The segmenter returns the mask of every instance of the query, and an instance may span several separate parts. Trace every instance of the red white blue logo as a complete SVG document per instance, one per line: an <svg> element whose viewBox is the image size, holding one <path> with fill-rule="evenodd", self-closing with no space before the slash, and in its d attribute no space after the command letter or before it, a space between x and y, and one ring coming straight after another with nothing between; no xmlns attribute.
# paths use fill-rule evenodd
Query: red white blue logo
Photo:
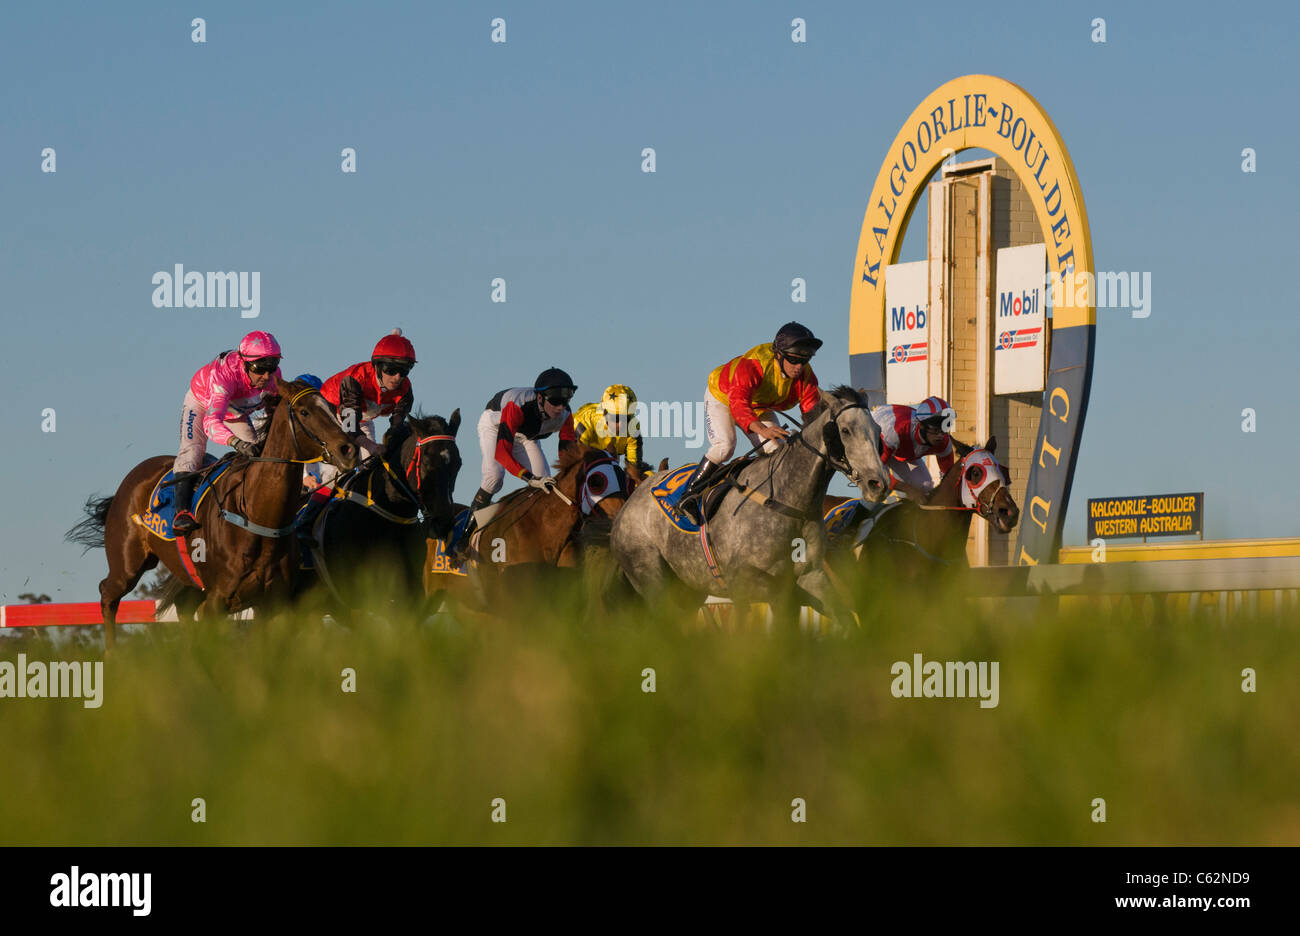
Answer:
<svg viewBox="0 0 1300 936"><path fill-rule="evenodd" d="M926 361L928 357L928 342L913 342L894 346L889 357L890 363L909 363L919 361Z"/></svg>
<svg viewBox="0 0 1300 936"><path fill-rule="evenodd" d="M1010 350L1036 346L1041 330L1041 326L1032 328L1012 329L1000 332L997 346L998 350Z"/></svg>

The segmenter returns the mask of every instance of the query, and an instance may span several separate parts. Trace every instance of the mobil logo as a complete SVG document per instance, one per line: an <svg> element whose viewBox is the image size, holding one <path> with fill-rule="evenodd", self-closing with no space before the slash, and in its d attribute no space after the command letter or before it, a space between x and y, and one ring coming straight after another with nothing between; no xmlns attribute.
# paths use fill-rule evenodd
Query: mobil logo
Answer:
<svg viewBox="0 0 1300 936"><path fill-rule="evenodd" d="M998 299L998 317L1015 317L1038 314L1041 307L1041 290L1035 289L1021 292L1012 291L1000 292Z"/></svg>
<svg viewBox="0 0 1300 936"><path fill-rule="evenodd" d="M912 309L905 307L891 307L891 331L911 330L926 327L926 312L924 307L919 305Z"/></svg>

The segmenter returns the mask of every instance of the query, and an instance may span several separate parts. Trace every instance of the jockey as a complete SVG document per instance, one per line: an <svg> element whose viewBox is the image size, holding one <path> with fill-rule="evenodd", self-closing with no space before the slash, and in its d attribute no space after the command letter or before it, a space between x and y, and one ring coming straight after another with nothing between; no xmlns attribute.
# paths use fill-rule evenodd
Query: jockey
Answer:
<svg viewBox="0 0 1300 936"><path fill-rule="evenodd" d="M577 387L565 371L552 367L541 372L531 388L511 388L500 391L489 401L477 424L482 456L482 482L470 506L471 512L485 508L502 485L505 470L536 488L553 489L556 481L538 442L558 430L561 451L576 440L573 418L568 405Z"/></svg>
<svg viewBox="0 0 1300 936"><path fill-rule="evenodd" d="M413 345L397 328L376 344L370 360L356 364L328 378L321 388L321 393L337 410L344 428L355 436L358 444L368 456L383 450L377 441L374 420L377 416L388 416L391 427L402 425L411 409L413 392L408 375L416 361Z"/></svg>
<svg viewBox="0 0 1300 936"><path fill-rule="evenodd" d="M780 328L772 342L761 344L713 370L709 376L705 407L706 432L711 445L691 476L679 504L698 523L700 519L698 506L688 503L703 491L734 452L736 441L735 427L739 425L753 444L770 453L790 434L778 424L774 414L798 404L805 415L818 404L820 397L817 379L808 362L823 343L807 327L792 321Z"/></svg>
<svg viewBox="0 0 1300 936"><path fill-rule="evenodd" d="M615 457L623 454L629 467L650 467L642 462L643 444L639 429L633 418L637 399L631 388L625 385L612 385L607 387L599 403L594 402L583 405L573 414L573 422L578 441L592 448L603 450Z"/></svg>
<svg viewBox="0 0 1300 936"><path fill-rule="evenodd" d="M274 336L264 331L253 331L240 341L237 351L225 351L194 373L182 407L179 452L173 464L176 511L172 529L178 533L187 533L200 526L192 512L192 499L198 472L202 465L208 440L230 446L241 455L254 456L261 450L266 419L260 417L255 426L249 416L278 396L276 379L282 379L279 369L282 351Z"/></svg>
<svg viewBox="0 0 1300 936"><path fill-rule="evenodd" d="M958 455L965 456L971 448L953 439L944 427L947 420L954 415L947 402L938 396L931 396L914 408L906 405L890 404L874 407L870 413L880 429L883 461L891 473L895 488L915 499L923 499L935 485L925 461L927 455L935 456L942 476L952 467Z"/></svg>

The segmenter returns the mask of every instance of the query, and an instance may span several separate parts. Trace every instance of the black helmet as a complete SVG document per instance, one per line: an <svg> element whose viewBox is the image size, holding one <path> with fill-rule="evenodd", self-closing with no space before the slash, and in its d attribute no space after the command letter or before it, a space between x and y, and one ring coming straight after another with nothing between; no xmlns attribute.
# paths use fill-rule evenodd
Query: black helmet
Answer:
<svg viewBox="0 0 1300 936"><path fill-rule="evenodd" d="M563 370L556 367L550 367L539 374L534 384L534 388L539 395L561 397L566 401L571 399L577 388L568 374Z"/></svg>
<svg viewBox="0 0 1300 936"><path fill-rule="evenodd" d="M808 328L796 322L789 322L781 327L777 333L773 343L775 351L783 355L791 354L802 357L811 358L822 345L822 341L816 338Z"/></svg>

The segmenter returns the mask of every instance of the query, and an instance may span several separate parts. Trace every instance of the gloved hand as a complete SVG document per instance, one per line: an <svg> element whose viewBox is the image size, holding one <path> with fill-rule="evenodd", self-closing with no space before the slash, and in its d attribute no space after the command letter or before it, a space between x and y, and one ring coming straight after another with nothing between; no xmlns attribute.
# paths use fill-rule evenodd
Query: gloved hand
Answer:
<svg viewBox="0 0 1300 936"><path fill-rule="evenodd" d="M557 482L555 478L551 476L538 477L533 475L529 472L525 471L521 477L531 487L545 491L548 493L553 492L557 486Z"/></svg>
<svg viewBox="0 0 1300 936"><path fill-rule="evenodd" d="M231 446L238 454L250 457L255 457L259 454L261 450L260 446L238 437L234 437L231 442Z"/></svg>

